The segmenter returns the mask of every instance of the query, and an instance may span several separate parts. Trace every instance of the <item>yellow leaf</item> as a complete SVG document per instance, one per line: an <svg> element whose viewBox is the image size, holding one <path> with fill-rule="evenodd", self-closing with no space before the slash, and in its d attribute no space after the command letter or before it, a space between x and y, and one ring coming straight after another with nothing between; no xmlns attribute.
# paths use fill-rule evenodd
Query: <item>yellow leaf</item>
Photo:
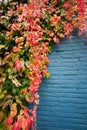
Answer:
<svg viewBox="0 0 87 130"><path fill-rule="evenodd" d="M4 117L4 115L3 111L0 111L0 123Z"/></svg>
<svg viewBox="0 0 87 130"><path fill-rule="evenodd" d="M4 48L4 45L0 45L0 49Z"/></svg>
<svg viewBox="0 0 87 130"><path fill-rule="evenodd" d="M11 109L10 113L10 117L13 118L17 115L17 103L14 103L12 104L10 109Z"/></svg>
<svg viewBox="0 0 87 130"><path fill-rule="evenodd" d="M14 77L16 76L9 76L9 79L11 79L13 84L15 84L15 86L20 87L18 86L22 86L21 83L17 80L18 79Z"/></svg>
<svg viewBox="0 0 87 130"><path fill-rule="evenodd" d="M58 35L62 38L64 38L65 37L63 33L61 33Z"/></svg>
<svg viewBox="0 0 87 130"><path fill-rule="evenodd" d="M0 56L0 65L4 65L5 63Z"/></svg>
<svg viewBox="0 0 87 130"><path fill-rule="evenodd" d="M30 94L28 93L27 92L25 96L26 100L26 101L30 102Z"/></svg>

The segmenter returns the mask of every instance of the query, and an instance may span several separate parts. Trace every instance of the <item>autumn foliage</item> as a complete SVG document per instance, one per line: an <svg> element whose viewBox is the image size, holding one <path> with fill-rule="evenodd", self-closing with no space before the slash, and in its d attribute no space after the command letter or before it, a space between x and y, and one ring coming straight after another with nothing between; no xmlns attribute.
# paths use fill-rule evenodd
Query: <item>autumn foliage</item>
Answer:
<svg viewBox="0 0 87 130"><path fill-rule="evenodd" d="M1 2L0 7L0 44L0 130L29 130L32 125L32 130L36 130L36 114L37 106L39 103L39 99L38 90L43 77L49 78L50 74L46 66L49 64L48 54L50 53L52 44L60 42L60 38L63 38L67 36L72 40L72 33L74 29L78 29L78 33L80 36L83 32L87 32L87 22L86 24L87 16L87 5L86 0L35 0L31 0L25 3L20 2L10 1L6 7Z"/></svg>

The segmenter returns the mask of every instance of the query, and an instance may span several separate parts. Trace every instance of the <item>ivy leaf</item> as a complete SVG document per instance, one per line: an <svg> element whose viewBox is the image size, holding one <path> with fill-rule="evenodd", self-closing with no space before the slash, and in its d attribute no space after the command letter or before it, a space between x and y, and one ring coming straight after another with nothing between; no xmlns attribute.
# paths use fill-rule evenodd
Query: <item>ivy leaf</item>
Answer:
<svg viewBox="0 0 87 130"><path fill-rule="evenodd" d="M25 65L28 69L29 65L29 61L25 61Z"/></svg>
<svg viewBox="0 0 87 130"><path fill-rule="evenodd" d="M26 93L25 97L26 99L26 101L30 102L30 93Z"/></svg>
<svg viewBox="0 0 87 130"><path fill-rule="evenodd" d="M63 9L61 9L61 14L59 15L64 16L65 16L65 10Z"/></svg>
<svg viewBox="0 0 87 130"><path fill-rule="evenodd" d="M2 92L0 95L0 100L2 100L5 96L4 92L3 94ZM0 103L0 105L1 105L1 104Z"/></svg>
<svg viewBox="0 0 87 130"><path fill-rule="evenodd" d="M0 31L5 30L7 30L8 32L9 29L1 23L0 24Z"/></svg>
<svg viewBox="0 0 87 130"><path fill-rule="evenodd" d="M5 128L7 128L7 130L12 130L12 125L9 125Z"/></svg>
<svg viewBox="0 0 87 130"><path fill-rule="evenodd" d="M4 83L6 78L6 75L2 74L2 77L0 79L0 83Z"/></svg>
<svg viewBox="0 0 87 130"><path fill-rule="evenodd" d="M25 78L22 83L23 86L26 87L24 86L29 86L29 79Z"/></svg>
<svg viewBox="0 0 87 130"><path fill-rule="evenodd" d="M62 38L64 38L65 37L63 33L61 33L58 35Z"/></svg>
<svg viewBox="0 0 87 130"><path fill-rule="evenodd" d="M11 109L10 113L10 117L13 118L17 115L17 103L13 103L10 108Z"/></svg>
<svg viewBox="0 0 87 130"><path fill-rule="evenodd" d="M9 100L2 102L4 101L0 102L0 108L1 106L3 111L9 104L10 107L13 101L14 100L10 99Z"/></svg>
<svg viewBox="0 0 87 130"><path fill-rule="evenodd" d="M18 86L22 86L20 82L15 78L13 78L12 81L13 84L15 84L15 86L20 87Z"/></svg>
<svg viewBox="0 0 87 130"><path fill-rule="evenodd" d="M10 95L6 95L4 99L4 101L8 99L12 99L12 96Z"/></svg>
<svg viewBox="0 0 87 130"><path fill-rule="evenodd" d="M4 117L4 115L3 111L0 111L0 123Z"/></svg>
<svg viewBox="0 0 87 130"><path fill-rule="evenodd" d="M20 82L17 80L16 75L14 76L9 76L9 79L11 79L12 83L16 85L14 86L20 87L18 86L22 86Z"/></svg>
<svg viewBox="0 0 87 130"><path fill-rule="evenodd" d="M22 102L19 98L18 96L15 96L16 103L18 104L23 108L27 109L27 107L23 106Z"/></svg>
<svg viewBox="0 0 87 130"><path fill-rule="evenodd" d="M0 56L0 66L4 65L5 63Z"/></svg>
<svg viewBox="0 0 87 130"><path fill-rule="evenodd" d="M19 125L16 121L13 125L12 130L20 130Z"/></svg>
<svg viewBox="0 0 87 130"><path fill-rule="evenodd" d="M4 49L4 45L0 45L0 51L3 47Z"/></svg>

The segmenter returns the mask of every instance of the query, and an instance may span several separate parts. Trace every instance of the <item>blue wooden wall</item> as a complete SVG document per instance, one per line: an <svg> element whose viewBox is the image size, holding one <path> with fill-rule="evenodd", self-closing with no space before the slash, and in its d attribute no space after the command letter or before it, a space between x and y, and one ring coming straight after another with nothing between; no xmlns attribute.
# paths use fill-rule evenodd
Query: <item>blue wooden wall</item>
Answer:
<svg viewBox="0 0 87 130"><path fill-rule="evenodd" d="M37 130L87 130L87 39L83 36L80 37L75 34L73 35L75 35L73 40L70 42L67 38L61 41L61 43L53 46L52 52L49 56L50 60L50 64L49 64L48 68L51 74L50 78L48 79L43 79L39 92L40 96L40 104L37 113Z"/></svg>

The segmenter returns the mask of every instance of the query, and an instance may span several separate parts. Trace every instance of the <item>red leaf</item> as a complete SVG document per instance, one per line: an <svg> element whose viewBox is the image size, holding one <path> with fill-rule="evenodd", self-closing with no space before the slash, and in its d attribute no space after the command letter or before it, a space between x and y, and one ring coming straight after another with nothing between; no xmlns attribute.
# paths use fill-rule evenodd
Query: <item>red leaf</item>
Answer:
<svg viewBox="0 0 87 130"><path fill-rule="evenodd" d="M20 128L18 122L15 122L12 128L12 130L20 130Z"/></svg>

